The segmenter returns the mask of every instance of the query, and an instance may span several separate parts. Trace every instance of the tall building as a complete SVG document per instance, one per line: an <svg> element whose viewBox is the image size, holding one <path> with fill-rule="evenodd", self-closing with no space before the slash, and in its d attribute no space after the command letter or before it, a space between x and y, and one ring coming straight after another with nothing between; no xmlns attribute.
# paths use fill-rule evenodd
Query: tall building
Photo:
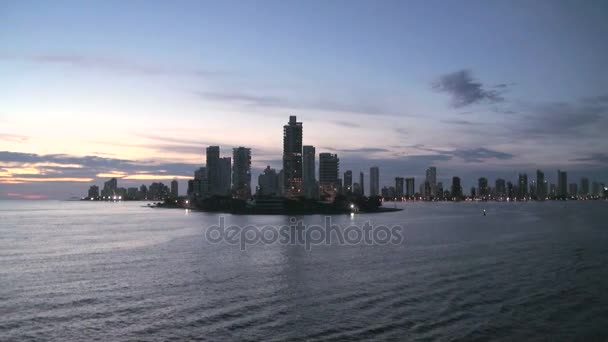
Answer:
<svg viewBox="0 0 608 342"><path fill-rule="evenodd" d="M411 197L415 196L415 179L413 178L407 178L405 179L406 187L406 196Z"/></svg>
<svg viewBox="0 0 608 342"><path fill-rule="evenodd" d="M232 171L233 189L233 193L234 197L245 200L251 197L251 148L239 147L233 149L233 167Z"/></svg>
<svg viewBox="0 0 608 342"><path fill-rule="evenodd" d="M339 159L337 154L325 153L321 153L319 156L319 184L321 191L322 195L327 198L332 199L337 195L338 188L339 170Z"/></svg>
<svg viewBox="0 0 608 342"><path fill-rule="evenodd" d="M568 193L567 172L558 170L557 173L558 178L557 187L557 196L563 198L568 197Z"/></svg>
<svg viewBox="0 0 608 342"><path fill-rule="evenodd" d="M404 178L402 177L396 177L395 180L395 197L396 197L400 198L404 196Z"/></svg>
<svg viewBox="0 0 608 342"><path fill-rule="evenodd" d="M302 195L302 179L303 175L302 164L302 143L303 127L301 122L297 122L296 116L290 116L288 124L284 126L283 143L283 159L284 185L284 197L293 198Z"/></svg>
<svg viewBox="0 0 608 342"><path fill-rule="evenodd" d="M175 199L176 198L179 196L178 185L178 181L175 179L173 179L170 184L170 197Z"/></svg>
<svg viewBox="0 0 608 342"><path fill-rule="evenodd" d="M91 185L88 191L88 198L95 199L99 197L99 187L96 185Z"/></svg>
<svg viewBox="0 0 608 342"><path fill-rule="evenodd" d="M229 196L231 192L231 158L229 157L219 158L219 186L217 194L224 196Z"/></svg>
<svg viewBox="0 0 608 342"><path fill-rule="evenodd" d="M265 196L275 196L279 195L279 178L276 170L267 166L263 173L259 175L258 180L259 190L259 194Z"/></svg>
<svg viewBox="0 0 608 342"><path fill-rule="evenodd" d="M569 186L569 196L577 196L578 192L578 184L576 183L570 183Z"/></svg>
<svg viewBox="0 0 608 342"><path fill-rule="evenodd" d="M519 174L518 179L518 197L521 199L528 197L528 179L527 174L523 173L525 174Z"/></svg>
<svg viewBox="0 0 608 342"><path fill-rule="evenodd" d="M541 170L537 170L536 181L536 199L539 200L544 200L547 194L546 195L545 188L545 181L544 174Z"/></svg>
<svg viewBox="0 0 608 342"><path fill-rule="evenodd" d="M452 178L451 195L454 200L456 200L461 199L463 196L461 182L459 177L454 177Z"/></svg>
<svg viewBox="0 0 608 342"><path fill-rule="evenodd" d="M116 177L104 182L104 184L101 195L104 197L112 198L117 195L117 191L118 189L117 185L117 181Z"/></svg>
<svg viewBox="0 0 608 342"><path fill-rule="evenodd" d="M500 179L496 179L495 184L495 189L496 197L501 198L507 197L506 196L506 184L504 179L498 178Z"/></svg>
<svg viewBox="0 0 608 342"><path fill-rule="evenodd" d="M197 199L201 199L209 197L209 188L207 168L206 167L202 167L195 171L194 175L193 186L192 185L193 196Z"/></svg>
<svg viewBox="0 0 608 342"><path fill-rule="evenodd" d="M220 146L208 146L206 149L206 162L207 178L209 190L210 195L221 195L220 166Z"/></svg>
<svg viewBox="0 0 608 342"><path fill-rule="evenodd" d="M589 179L585 177L584 176L581 180L580 194L583 196L587 196L590 194L589 191Z"/></svg>
<svg viewBox="0 0 608 342"><path fill-rule="evenodd" d="M347 170L344 174L344 180L343 178L344 184L344 190L347 194L353 192L352 173L352 171L351 170Z"/></svg>
<svg viewBox="0 0 608 342"><path fill-rule="evenodd" d="M379 182L379 168L376 166L370 168L370 196L379 196L380 194L379 189L380 191Z"/></svg>
<svg viewBox="0 0 608 342"><path fill-rule="evenodd" d="M436 167L432 166L430 166L426 171L426 176L425 181L429 183L429 187L428 185L429 192L424 194L426 197L430 197L436 193L436 182L437 172Z"/></svg>
<svg viewBox="0 0 608 342"><path fill-rule="evenodd" d="M364 180L364 173L362 172L360 172L360 179L359 183L360 189L360 195L363 196L365 195Z"/></svg>
<svg viewBox="0 0 608 342"><path fill-rule="evenodd" d="M487 199L488 195L488 183L487 178L483 177L482 177L478 179L478 188L479 190L477 195L483 199Z"/></svg>
<svg viewBox="0 0 608 342"><path fill-rule="evenodd" d="M312 198L316 197L317 190L315 173L316 171L316 151L314 146L305 145L307 146L303 146L303 172L302 176L303 194L308 198Z"/></svg>
<svg viewBox="0 0 608 342"><path fill-rule="evenodd" d="M516 194L514 190L514 186L513 186L512 182L508 181L507 184L507 194L506 192L507 198L512 199L516 196Z"/></svg>

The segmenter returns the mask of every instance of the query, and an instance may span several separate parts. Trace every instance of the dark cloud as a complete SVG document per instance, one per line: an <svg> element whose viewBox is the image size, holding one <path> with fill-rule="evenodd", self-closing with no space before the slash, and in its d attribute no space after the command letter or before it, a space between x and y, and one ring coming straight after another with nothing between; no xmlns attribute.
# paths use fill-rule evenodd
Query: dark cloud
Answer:
<svg viewBox="0 0 608 342"><path fill-rule="evenodd" d="M90 69L115 72L122 74L133 74L149 76L174 76L205 77L224 75L229 73L222 71L198 69L193 68L191 69L180 67L155 65L122 59L100 56L91 56L71 54L46 54L22 56L8 55L0 55L0 60L11 60L35 63L52 64L63 65L85 69Z"/></svg>
<svg viewBox="0 0 608 342"><path fill-rule="evenodd" d="M441 76L441 77L431 85L436 91L448 93L452 98L452 107L459 108L478 103L486 102L491 103L495 103L504 101L500 91L492 89L484 89L483 84L475 80L469 70L462 70ZM503 87L508 87L505 83Z"/></svg>
<svg viewBox="0 0 608 342"><path fill-rule="evenodd" d="M591 153L591 154L585 157L576 158L570 160L580 162L590 163L597 164L595 163L602 164L608 164L608 154L604 153Z"/></svg>
<svg viewBox="0 0 608 342"><path fill-rule="evenodd" d="M98 173L106 173L114 171L119 171L127 173L134 173L143 171L151 173L161 173L164 169L167 174L184 175L190 175L201 165L185 163L172 163L156 162L152 160L143 160L143 161L101 157L95 156L75 156L60 154L41 155L37 154L5 151L0 151L0 167L11 167L11 164L51 163L69 165L79 165L79 167L69 167L49 166L44 168L50 172L60 173L65 176L74 177L94 177ZM38 177L35 174L30 177Z"/></svg>
<svg viewBox="0 0 608 342"><path fill-rule="evenodd" d="M560 137L577 137L583 135L588 128L592 130L599 128L605 132L607 124L606 119L608 116L608 104L597 104L593 102L570 103L566 102L557 102L532 106L527 113L523 115L523 120L519 120L516 124L521 127L518 130L526 137L545 137L549 136Z"/></svg>
<svg viewBox="0 0 608 342"><path fill-rule="evenodd" d="M484 148L477 148L473 149L457 149L446 153L450 155L461 158L466 162L472 162L479 163L484 162L491 159L506 160L513 159L514 155L508 153L496 151Z"/></svg>

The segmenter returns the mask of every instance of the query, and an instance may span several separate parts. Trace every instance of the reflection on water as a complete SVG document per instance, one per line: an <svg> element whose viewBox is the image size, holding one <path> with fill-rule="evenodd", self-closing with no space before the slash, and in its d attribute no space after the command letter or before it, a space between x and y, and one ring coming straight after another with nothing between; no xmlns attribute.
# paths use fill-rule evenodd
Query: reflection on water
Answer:
<svg viewBox="0 0 608 342"><path fill-rule="evenodd" d="M1 201L0 206L0 340L147 340L190 339L213 340L237 339L242 340L461 340L605 340L608 336L604 325L608 310L608 239L606 202L569 203L566 207L559 203L428 203L402 204L404 211L377 215L334 216L332 221L342 226L366 223L405 226L403 245L314 246L310 252L293 245L255 245L242 252L238 246L205 243L204 230L217 222L220 215L141 207L142 203L35 202ZM290 224L288 216L227 216L227 224L265 226ZM301 216L306 224L322 224L323 216Z"/></svg>

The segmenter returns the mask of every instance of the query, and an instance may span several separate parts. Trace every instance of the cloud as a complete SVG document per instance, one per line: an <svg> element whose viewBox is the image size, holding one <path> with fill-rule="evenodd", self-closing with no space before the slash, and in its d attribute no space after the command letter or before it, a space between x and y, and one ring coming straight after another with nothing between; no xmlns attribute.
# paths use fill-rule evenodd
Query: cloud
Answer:
<svg viewBox="0 0 608 342"><path fill-rule="evenodd" d="M163 66L116 58L100 56L92 56L73 54L50 54L28 55L24 56L4 54L0 56L0 60L6 60L23 61L33 63L63 65L83 69L107 71L123 74L125 73L130 74L148 76L176 76L199 77L205 78L219 76L228 74L227 72L221 71L179 67L175 66Z"/></svg>
<svg viewBox="0 0 608 342"><path fill-rule="evenodd" d="M0 140L15 142L24 142L28 140L30 138L29 137L21 135L12 134L4 133L0 133Z"/></svg>
<svg viewBox="0 0 608 342"><path fill-rule="evenodd" d="M385 148L367 147L360 148L346 149L339 149L328 147L326 147L322 149L333 151L345 153L370 153L385 152L389 152L391 151Z"/></svg>
<svg viewBox="0 0 608 342"><path fill-rule="evenodd" d="M447 124L458 125L475 125L479 123L474 123L468 120L458 119L446 119L440 121Z"/></svg>
<svg viewBox="0 0 608 342"><path fill-rule="evenodd" d="M337 120L333 120L329 122L331 122L339 126L342 126L352 128L360 128L361 126L362 125L353 122L347 121Z"/></svg>
<svg viewBox="0 0 608 342"><path fill-rule="evenodd" d="M152 160L131 160L93 156L75 156L60 154L41 155L37 154L5 151L0 151L0 183L49 182L88 182L96 178L108 178L113 177L129 179L140 179L134 175L142 173L146 175L146 179L168 179L165 177L175 177L179 178L190 177L200 165L185 163L176 163L156 162ZM162 175L162 177L154 178L154 175Z"/></svg>
<svg viewBox="0 0 608 342"><path fill-rule="evenodd" d="M476 81L469 70L462 70L444 75L432 84L433 89L439 92L444 92L450 95L452 99L452 107L459 108L474 104L485 102L491 103L495 103L504 101L500 91L492 89L485 89L482 83ZM508 86L504 83L504 87L498 87L499 89Z"/></svg>
<svg viewBox="0 0 608 342"><path fill-rule="evenodd" d="M580 162L590 163L597 164L595 163L604 164L608 164L608 154L604 153L591 153L591 154L585 157L576 158L570 160Z"/></svg>
<svg viewBox="0 0 608 342"><path fill-rule="evenodd" d="M414 116L400 111L394 111L382 105L379 105L372 102L360 99L340 102L340 101L324 99L311 99L301 98L297 99L272 95L234 91L194 91L194 94L205 100L213 101L233 105L264 109L269 108L300 110L313 110L329 112L335 112L366 115L391 116Z"/></svg>
<svg viewBox="0 0 608 342"><path fill-rule="evenodd" d="M462 158L466 162L471 162L480 163L491 159L506 160L513 159L514 155L508 153L496 151L484 148L477 148L473 149L457 149L446 153L455 157Z"/></svg>

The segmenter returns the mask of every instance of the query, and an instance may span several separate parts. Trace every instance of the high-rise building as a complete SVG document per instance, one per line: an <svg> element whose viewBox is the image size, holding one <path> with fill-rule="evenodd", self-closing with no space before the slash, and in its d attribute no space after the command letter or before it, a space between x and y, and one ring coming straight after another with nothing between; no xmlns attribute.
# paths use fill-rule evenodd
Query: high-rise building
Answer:
<svg viewBox="0 0 608 342"><path fill-rule="evenodd" d="M569 196L577 196L578 194L578 184L576 183L570 183L569 186Z"/></svg>
<svg viewBox="0 0 608 342"><path fill-rule="evenodd" d="M110 199L118 195L117 192L118 188L117 183L117 178L113 178L105 182L101 193L102 197L105 197Z"/></svg>
<svg viewBox="0 0 608 342"><path fill-rule="evenodd" d="M459 177L454 177L452 178L451 195L454 200L458 200L462 198L463 197L462 190L461 182Z"/></svg>
<svg viewBox="0 0 608 342"><path fill-rule="evenodd" d="M404 196L404 178L402 177L396 177L395 180L395 197L400 198Z"/></svg>
<svg viewBox="0 0 608 342"><path fill-rule="evenodd" d="M429 184L429 193L425 193L425 196L428 197L433 196L436 192L436 182L437 172L436 167L432 166L430 166L426 171L426 179L425 179Z"/></svg>
<svg viewBox="0 0 608 342"><path fill-rule="evenodd" d="M97 199L99 196L99 187L96 185L91 185L88 191L88 198L93 199Z"/></svg>
<svg viewBox="0 0 608 342"><path fill-rule="evenodd" d="M541 170L537 170L536 181L536 199L539 200L544 200L547 194L546 195L545 186L545 181L544 174Z"/></svg>
<svg viewBox="0 0 608 342"><path fill-rule="evenodd" d="M344 191L348 194L353 192L352 176L352 172L351 170L347 170L344 174Z"/></svg>
<svg viewBox="0 0 608 342"><path fill-rule="evenodd" d="M361 188L359 184L359 183L354 182L356 183L353 184L353 194L360 195L362 194Z"/></svg>
<svg viewBox="0 0 608 342"><path fill-rule="evenodd" d="M239 147L233 149L233 167L232 171L233 189L233 193L234 197L245 200L251 197L251 148Z"/></svg>
<svg viewBox="0 0 608 342"><path fill-rule="evenodd" d="M219 158L219 187L217 193L219 195L225 196L229 196L231 192L231 158L229 157Z"/></svg>
<svg viewBox="0 0 608 342"><path fill-rule="evenodd" d="M206 167L202 167L195 171L194 175L193 186L193 194L196 199L201 199L209 197L209 188L207 168Z"/></svg>
<svg viewBox="0 0 608 342"><path fill-rule="evenodd" d="M496 179L495 184L495 191L496 197L501 198L507 197L506 196L506 184L504 179L498 178L500 179Z"/></svg>
<svg viewBox="0 0 608 342"><path fill-rule="evenodd" d="M443 199L444 195L443 191L443 184L442 182L438 182L436 186L435 193L435 197L439 199Z"/></svg>
<svg viewBox="0 0 608 342"><path fill-rule="evenodd" d="M221 195L220 187L221 189L220 172L220 146L208 146L206 149L206 162L207 178L209 190L210 195Z"/></svg>
<svg viewBox="0 0 608 342"><path fill-rule="evenodd" d="M414 197L415 195L415 179L413 178L407 178L405 179L406 187L406 196L410 197Z"/></svg>
<svg viewBox="0 0 608 342"><path fill-rule="evenodd" d="M558 170L557 173L558 178L557 191L557 196L562 198L566 198L568 195L568 193L567 172Z"/></svg>
<svg viewBox="0 0 608 342"><path fill-rule="evenodd" d="M370 168L370 196L378 196L380 195L379 190L380 190L379 183L379 168L376 166Z"/></svg>
<svg viewBox="0 0 608 342"><path fill-rule="evenodd" d="M585 177L584 176L581 180L580 194L583 196L587 196L590 194L589 191L589 179Z"/></svg>
<svg viewBox="0 0 608 342"><path fill-rule="evenodd" d="M258 190L260 195L267 196L275 196L279 195L279 178L276 170L267 166L263 173L259 175L258 180L259 189Z"/></svg>
<svg viewBox="0 0 608 342"><path fill-rule="evenodd" d="M360 195L363 196L365 195L364 178L364 173L362 172L360 172L360 179L359 183L360 189Z"/></svg>
<svg viewBox="0 0 608 342"><path fill-rule="evenodd" d="M303 147L303 174L302 178L303 188L303 194L308 198L312 198L316 197L317 189L315 173L316 171L316 156L315 147L307 145Z"/></svg>
<svg viewBox="0 0 608 342"><path fill-rule="evenodd" d="M528 197L528 179L527 174L523 173L525 174L519 174L518 181L518 195L519 199L523 199Z"/></svg>
<svg viewBox="0 0 608 342"><path fill-rule="evenodd" d="M506 194L509 199L513 199L516 195L515 190L514 192L514 187L512 183L513 182L508 181L507 184L507 192Z"/></svg>
<svg viewBox="0 0 608 342"><path fill-rule="evenodd" d="M284 126L283 143L283 159L284 185L284 197L293 198L302 195L302 179L303 175L302 164L302 155L303 129L302 122L297 122L296 116L290 116L288 124Z"/></svg>
<svg viewBox="0 0 608 342"><path fill-rule="evenodd" d="M325 153L320 153L319 158L319 184L321 191L322 195L327 199L333 199L337 194L338 190L339 168L339 159L337 154Z"/></svg>
<svg viewBox="0 0 608 342"><path fill-rule="evenodd" d="M175 199L176 198L179 196L178 185L178 181L175 179L173 179L170 184L170 197Z"/></svg>
<svg viewBox="0 0 608 342"><path fill-rule="evenodd" d="M488 183L487 178L483 177L482 177L478 179L478 188L479 190L477 195L483 199L487 199L488 195Z"/></svg>

